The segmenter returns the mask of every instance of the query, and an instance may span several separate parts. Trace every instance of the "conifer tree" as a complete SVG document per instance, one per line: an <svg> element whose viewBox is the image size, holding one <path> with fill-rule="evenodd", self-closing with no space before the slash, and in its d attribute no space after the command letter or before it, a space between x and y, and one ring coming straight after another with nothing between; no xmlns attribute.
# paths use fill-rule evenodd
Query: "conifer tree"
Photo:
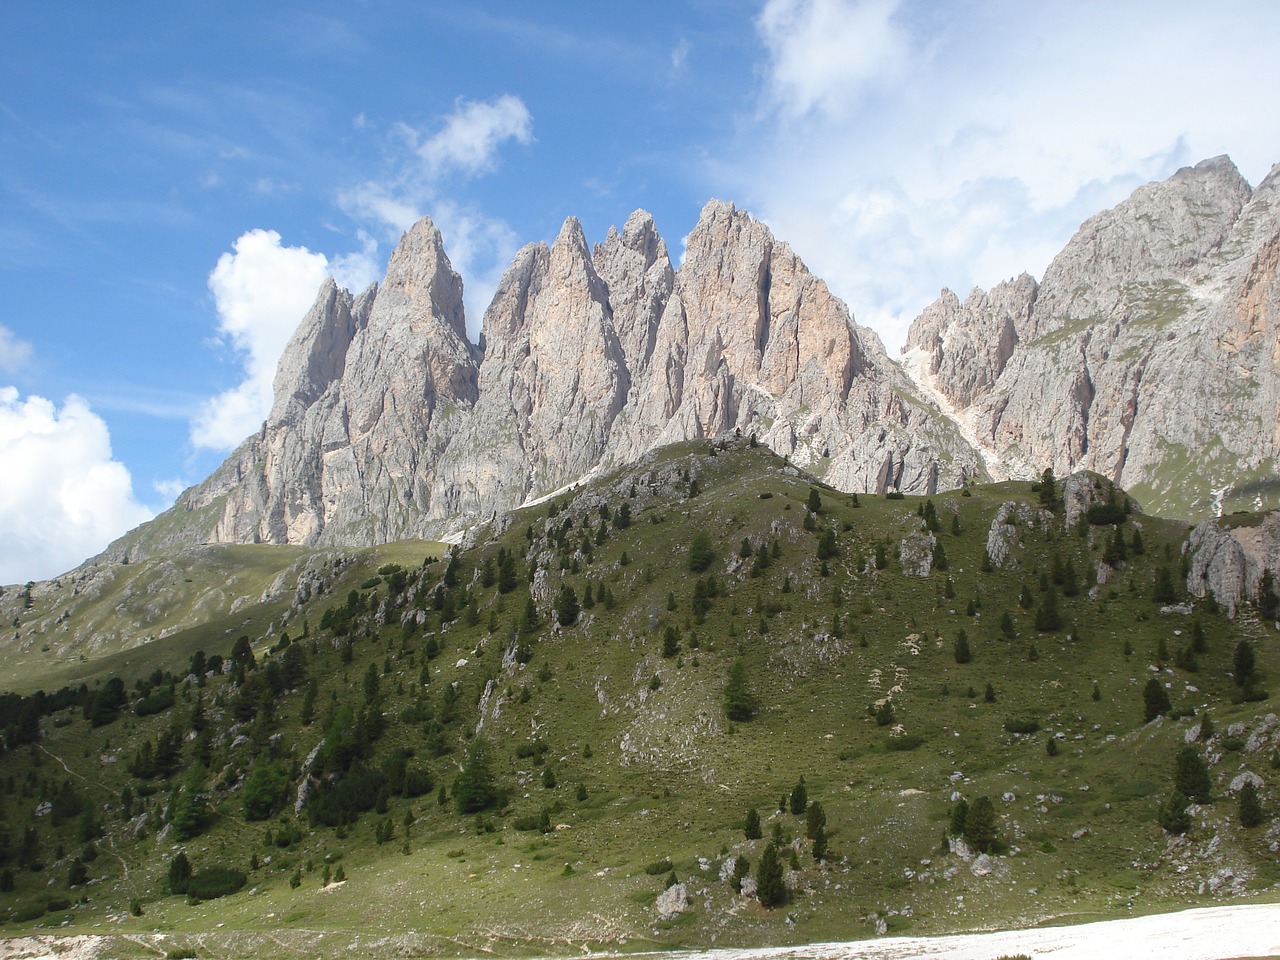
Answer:
<svg viewBox="0 0 1280 960"><path fill-rule="evenodd" d="M786 901L786 888L783 877L783 870L775 845L771 842L764 850L757 872L757 896L761 905L766 908L775 908Z"/></svg>
<svg viewBox="0 0 1280 960"><path fill-rule="evenodd" d="M1186 744L1179 750L1176 760L1174 783L1175 789L1186 796L1190 800L1197 803L1208 803L1212 801L1212 787L1207 764L1194 745Z"/></svg>
<svg viewBox="0 0 1280 960"><path fill-rule="evenodd" d="M1156 677L1151 677L1144 688L1144 722L1148 723L1171 710L1171 704L1165 688Z"/></svg>
<svg viewBox="0 0 1280 960"><path fill-rule="evenodd" d="M1252 647L1246 640L1241 639L1236 646L1233 658L1233 677L1237 686L1246 687L1254 677L1256 664L1255 657Z"/></svg>
<svg viewBox="0 0 1280 960"><path fill-rule="evenodd" d="M962 627L957 636L953 651L956 664L966 664L972 661L972 654L968 640L966 631Z"/></svg>
<svg viewBox="0 0 1280 960"><path fill-rule="evenodd" d="M724 695L725 710L727 718L732 721L747 721L751 719L754 713L754 703L747 689L745 668L740 660L735 662L731 668Z"/></svg>
<svg viewBox="0 0 1280 960"><path fill-rule="evenodd" d="M462 769L455 779L453 790L455 808L459 814L475 813L487 809L497 801L497 793L490 765L488 744L483 737L476 737L472 742Z"/></svg>
<svg viewBox="0 0 1280 960"><path fill-rule="evenodd" d="M744 827L744 835L746 840L762 839L762 831L760 818L756 808L752 807L747 812Z"/></svg>
<svg viewBox="0 0 1280 960"><path fill-rule="evenodd" d="M789 799L789 805L791 813L795 815L801 815L805 813L808 806L807 790L804 777L801 776L791 792Z"/></svg>
<svg viewBox="0 0 1280 960"><path fill-rule="evenodd" d="M980 852L988 853L994 850L998 840L996 811L989 796L981 796L974 802L967 815L964 832L965 839Z"/></svg>
<svg viewBox="0 0 1280 960"><path fill-rule="evenodd" d="M1159 808L1157 817L1160 824L1167 832L1178 835L1185 834L1191 828L1191 819L1188 809L1189 803L1188 798L1176 789Z"/></svg>
<svg viewBox="0 0 1280 960"><path fill-rule="evenodd" d="M824 830L827 822L825 811L819 801L815 801L809 804L806 814L806 837L811 840L815 838L820 830Z"/></svg>
<svg viewBox="0 0 1280 960"><path fill-rule="evenodd" d="M171 891L176 894L182 894L186 892L192 871L189 861L184 852L179 852L170 862L168 874L168 882Z"/></svg>
<svg viewBox="0 0 1280 960"><path fill-rule="evenodd" d="M1239 807L1238 814L1241 825L1247 829L1261 825L1265 819L1261 804L1254 781L1250 779L1245 782L1239 794Z"/></svg>

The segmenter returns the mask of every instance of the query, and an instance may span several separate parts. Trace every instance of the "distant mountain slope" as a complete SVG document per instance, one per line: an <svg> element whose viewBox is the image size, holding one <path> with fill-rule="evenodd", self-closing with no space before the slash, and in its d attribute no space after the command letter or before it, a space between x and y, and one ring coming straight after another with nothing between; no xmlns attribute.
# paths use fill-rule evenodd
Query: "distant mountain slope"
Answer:
<svg viewBox="0 0 1280 960"><path fill-rule="evenodd" d="M1053 465L1060 474L1085 467L1127 487L1149 511L1190 519L1280 503L1280 271L1280 165L1253 191L1227 157L1217 157L1138 190L1125 202L1088 220L1050 266L1040 284L1025 275L986 292L975 289L963 303L948 290L912 324L904 361L920 382L950 403L974 440L1014 475Z"/></svg>

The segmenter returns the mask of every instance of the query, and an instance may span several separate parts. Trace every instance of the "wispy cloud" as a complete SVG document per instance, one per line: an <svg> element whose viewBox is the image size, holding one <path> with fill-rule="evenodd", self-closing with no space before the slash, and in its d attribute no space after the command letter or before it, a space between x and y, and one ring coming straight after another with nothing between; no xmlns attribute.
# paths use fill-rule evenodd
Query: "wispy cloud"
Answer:
<svg viewBox="0 0 1280 960"><path fill-rule="evenodd" d="M1256 183L1280 151L1280 113L1224 108L1224 100L1280 87L1280 62L1269 48L1280 31L1280 6L1259 2L1209 6L1191 2L1067 6L966 2L941 6L903 0L767 0L755 22L762 52L756 116L743 124L738 152L724 151L712 174L771 224L892 348L903 340L907 323L947 284L965 293L972 284L987 286L1026 269L1038 275L1086 216L1117 202L1143 182L1168 176L1179 166L1226 151Z"/></svg>
<svg viewBox="0 0 1280 960"><path fill-rule="evenodd" d="M27 366L33 354L33 348L31 344L19 338L5 326L0 325L0 371L9 374L15 374Z"/></svg>
<svg viewBox="0 0 1280 960"><path fill-rule="evenodd" d="M395 126L399 146L385 175L359 183L339 194L339 205L364 227L362 252L347 262L354 266L372 263L377 249L369 241L377 236L389 243L428 212L444 236L446 249L455 268L465 279L466 310L470 337L478 337L482 316L503 269L517 248L517 237L505 221L446 195L443 188L447 184L482 176L498 167L500 150L509 143L528 145L533 142L533 120L522 99L508 93L488 101L458 100L453 111L427 130L404 123Z"/></svg>

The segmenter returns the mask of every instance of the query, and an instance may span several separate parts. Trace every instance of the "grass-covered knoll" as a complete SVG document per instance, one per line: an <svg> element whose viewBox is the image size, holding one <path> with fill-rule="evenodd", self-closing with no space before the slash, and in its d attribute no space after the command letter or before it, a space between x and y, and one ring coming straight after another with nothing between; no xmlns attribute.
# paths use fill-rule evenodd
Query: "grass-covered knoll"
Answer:
<svg viewBox="0 0 1280 960"><path fill-rule="evenodd" d="M188 676L194 651L169 639L147 644L156 674L93 682L34 716L7 700L11 748L0 759L12 931L41 924L133 936L165 932L164 951L198 943L220 955L400 955L417 952L520 954L672 946L784 943L1117 915L1222 898L1275 896L1274 828L1241 826L1232 781L1253 772L1264 812L1273 811L1272 762L1280 732L1261 697L1278 673L1273 642L1248 614L1234 623L1201 605L1177 613L1184 525L1120 511L1116 523L1067 525L1023 482L915 499L833 493L746 440L667 447L631 468L509 517L452 557L428 562L424 548L332 567L323 592L276 616L271 631L208 635L201 685ZM1206 764L1213 803L1185 806L1186 833L1169 833L1157 818L1176 804L1179 749L1189 742ZM246 873L246 888L206 903L167 892L178 853L193 872L216 867ZM770 910L748 895L765 861L782 866L785 902ZM688 890L688 910L662 920L654 904L673 878ZM1004 506L1006 557L991 563L987 534ZM1151 680L1169 700L1147 724ZM1252 677L1238 677L1241 640L1253 656Z"/></svg>

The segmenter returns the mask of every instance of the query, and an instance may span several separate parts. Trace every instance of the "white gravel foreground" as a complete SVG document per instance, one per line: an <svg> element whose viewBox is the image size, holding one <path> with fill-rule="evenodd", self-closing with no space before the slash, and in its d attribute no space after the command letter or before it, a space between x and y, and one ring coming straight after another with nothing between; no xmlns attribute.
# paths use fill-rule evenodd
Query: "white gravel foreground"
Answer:
<svg viewBox="0 0 1280 960"><path fill-rule="evenodd" d="M1037 960L1135 960L1151 957L1160 960L1233 960L1245 957L1280 957L1280 903L1217 907L1068 926L929 937L886 937L870 940L789 947L660 952L644 954L595 954L596 960L604 958L683 960L989 960L1021 954ZM0 940L0 960L103 960L115 956L116 937L36 935ZM163 935L138 934L128 937L131 955L152 936L165 940Z"/></svg>
<svg viewBox="0 0 1280 960"><path fill-rule="evenodd" d="M930 937L886 937L865 941L745 950L716 950L674 954L653 954L685 960L917 960L995 960L1000 957L1024 954L1036 960L1125 960L1151 957L1160 960L1229 960L1242 957L1280 957L1280 903L1217 907L1068 926Z"/></svg>

